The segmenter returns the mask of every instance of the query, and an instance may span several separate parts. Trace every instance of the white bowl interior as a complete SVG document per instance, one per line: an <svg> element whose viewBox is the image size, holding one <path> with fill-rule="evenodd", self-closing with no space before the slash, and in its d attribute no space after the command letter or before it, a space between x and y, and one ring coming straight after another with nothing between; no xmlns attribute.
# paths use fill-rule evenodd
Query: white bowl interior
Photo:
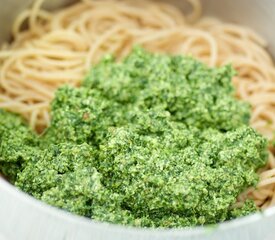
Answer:
<svg viewBox="0 0 275 240"><path fill-rule="evenodd" d="M99 240L161 240L216 240L220 239L227 240L237 239L246 240L271 240L275 239L275 208L271 208L262 213L255 214L244 218L224 223L213 229L200 227L191 229L173 230L156 230L140 229L110 225L105 223L98 223L81 217L75 216L65 212L46 205L30 197L16 189L2 179L0 179L0 239L2 233L9 240L25 240L29 239L36 240L74 240L94 239ZM274 29L275 17L275 1L267 0L240 0L236 1L228 0L202 0L205 14L214 16L229 21L236 23L240 23L253 29L262 35L269 43L269 49L275 56L275 33ZM7 39L11 20L30 3L28 1L12 0L8 0L0 9L0 18L2 25L0 37L0 41ZM56 4L64 4L67 0L49 0L46 2L52 6ZM175 0L174 3L181 7L185 7L184 1Z"/></svg>

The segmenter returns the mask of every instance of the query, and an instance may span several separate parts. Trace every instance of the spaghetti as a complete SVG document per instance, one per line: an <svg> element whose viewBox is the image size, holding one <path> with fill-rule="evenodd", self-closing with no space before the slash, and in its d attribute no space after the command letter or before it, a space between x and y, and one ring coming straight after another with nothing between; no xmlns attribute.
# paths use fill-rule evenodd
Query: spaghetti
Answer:
<svg viewBox="0 0 275 240"><path fill-rule="evenodd" d="M194 10L188 14L183 14L179 9L168 3L151 1L109 0L96 1L86 0L61 10L51 13L41 9L42 0L37 0L32 9L24 11L15 21L12 31L14 40L9 44L5 44L0 52L0 107L12 111L19 113L28 120L32 128L41 131L50 124L49 104L54 95L54 91L63 84L78 86L92 64L97 62L107 53L113 53L119 60L129 53L133 45L138 44L151 51L178 54L190 54L211 66L218 66L231 62L239 74L232 80L237 90L237 97L249 102L253 106L251 125L272 141L275 128L275 66L266 48L267 44L262 38L252 31L242 26L225 23L213 18L201 18L201 6L198 0L188 0ZM238 198L241 203L247 197L254 199L256 205L264 209L275 204L275 157L270 149L268 166L260 171L260 181L257 189L249 189ZM27 23L27 29L22 28Z"/></svg>

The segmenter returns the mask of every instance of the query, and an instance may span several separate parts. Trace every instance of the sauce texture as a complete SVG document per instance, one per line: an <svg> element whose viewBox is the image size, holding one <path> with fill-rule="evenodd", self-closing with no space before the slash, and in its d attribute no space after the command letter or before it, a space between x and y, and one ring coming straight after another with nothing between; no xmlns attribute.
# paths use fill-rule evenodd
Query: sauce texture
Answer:
<svg viewBox="0 0 275 240"><path fill-rule="evenodd" d="M79 88L64 86L57 91L51 106L51 126L41 135L34 134L20 117L0 110L0 169L18 188L47 203L74 213L101 221L145 227L181 227L210 224L214 224L257 211L254 203L248 200L242 207L233 207L238 195L250 186L256 186L258 179L257 170L266 164L267 156L267 141L249 126L250 106L246 103L236 99L231 81L235 73L231 66L216 68L210 68L190 57L163 55L149 53L140 48L135 48L127 58L118 64L111 56L107 56L97 65L93 67L90 73Z"/></svg>

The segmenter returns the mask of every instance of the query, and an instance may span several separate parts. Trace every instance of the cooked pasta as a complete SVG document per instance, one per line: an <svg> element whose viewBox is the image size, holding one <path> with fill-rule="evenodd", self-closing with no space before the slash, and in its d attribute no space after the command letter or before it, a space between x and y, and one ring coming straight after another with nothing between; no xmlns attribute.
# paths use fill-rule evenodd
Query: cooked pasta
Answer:
<svg viewBox="0 0 275 240"><path fill-rule="evenodd" d="M191 55L211 66L219 66L231 62L239 74L232 80L237 90L237 97L251 103L252 109L251 125L271 141L275 127L275 66L270 55L266 49L267 43L259 36L251 30L241 25L235 25L211 18L201 17L201 6L199 0L188 0L193 10L189 13L185 14L176 7L168 3L152 1L108 0L85 0L63 9L53 12L49 12L41 9L42 0L38 0L31 9L21 13L16 20L12 29L13 41L4 45L0 53L0 108L19 113L28 120L32 128L41 131L50 124L49 105L57 88L64 84L79 86L83 78L93 64L98 62L105 54L110 53L115 55L119 61L130 52L133 45L140 45L153 52L160 52ZM275 204L275 158L270 147L269 161L267 167L260 172L260 181L257 189L250 189L239 197L240 202L249 197L255 200L256 204L263 209Z"/></svg>

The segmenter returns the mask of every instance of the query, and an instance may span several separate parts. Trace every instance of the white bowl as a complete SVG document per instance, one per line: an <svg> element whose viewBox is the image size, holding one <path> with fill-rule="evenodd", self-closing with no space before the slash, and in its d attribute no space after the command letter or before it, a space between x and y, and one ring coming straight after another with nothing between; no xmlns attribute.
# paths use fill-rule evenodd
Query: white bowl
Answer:
<svg viewBox="0 0 275 240"><path fill-rule="evenodd" d="M18 190L7 182L0 178L0 240L90 240L188 240L275 240L275 207L271 208L261 213L257 213L243 218L223 223L211 228L207 227L199 227L184 229L173 229L169 230L161 229L142 229L97 222L92 220L74 215L47 205L37 200ZM206 14L215 16L225 20L243 24L252 28L264 36L270 45L270 50L275 56L275 0L203 0L204 9ZM2 24L5 23L6 29L1 27L0 41L7 38L8 23L22 8L26 7L27 1L6 0L4 5L0 9L0 19ZM47 0L51 4L63 4L67 0ZM180 5L184 5L182 1L174 1L174 3Z"/></svg>

